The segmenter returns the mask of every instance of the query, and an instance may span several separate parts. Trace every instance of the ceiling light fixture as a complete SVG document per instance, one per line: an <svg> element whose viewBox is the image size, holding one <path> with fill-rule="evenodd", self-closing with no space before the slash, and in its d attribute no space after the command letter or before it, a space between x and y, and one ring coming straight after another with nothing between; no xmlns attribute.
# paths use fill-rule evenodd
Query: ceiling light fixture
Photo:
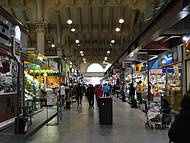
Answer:
<svg viewBox="0 0 190 143"><path fill-rule="evenodd" d="M82 54L81 52L81 56L84 56L83 52Z"/></svg>
<svg viewBox="0 0 190 143"><path fill-rule="evenodd" d="M117 32L121 31L120 30L120 28L118 27L114 30Z"/></svg>
<svg viewBox="0 0 190 143"><path fill-rule="evenodd" d="M70 62L70 65L72 65L72 62Z"/></svg>
<svg viewBox="0 0 190 143"><path fill-rule="evenodd" d="M86 61L83 62L86 63Z"/></svg>
<svg viewBox="0 0 190 143"><path fill-rule="evenodd" d="M107 51L107 54L110 54L110 51Z"/></svg>
<svg viewBox="0 0 190 143"><path fill-rule="evenodd" d="M119 21L119 23L122 23L120 24L124 23L124 19L120 18Z"/></svg>
<svg viewBox="0 0 190 143"><path fill-rule="evenodd" d="M185 36L184 35L182 39L184 40L182 41L188 41L189 39L189 37Z"/></svg>
<svg viewBox="0 0 190 143"><path fill-rule="evenodd" d="M80 51L80 54L84 53L82 52L84 51Z"/></svg>
<svg viewBox="0 0 190 143"><path fill-rule="evenodd" d="M78 44L80 41L78 40L74 40L76 41L74 42Z"/></svg>
<svg viewBox="0 0 190 143"><path fill-rule="evenodd" d="M68 25L72 24L72 20L70 18L68 21L67 19L67 24L70 24Z"/></svg>
<svg viewBox="0 0 190 143"><path fill-rule="evenodd" d="M105 57L104 60L107 61L107 57Z"/></svg>
<svg viewBox="0 0 190 143"><path fill-rule="evenodd" d="M115 40L111 40L111 43L114 44L115 42Z"/></svg>
<svg viewBox="0 0 190 143"><path fill-rule="evenodd" d="M71 28L71 32L75 32L75 28Z"/></svg>
<svg viewBox="0 0 190 143"><path fill-rule="evenodd" d="M54 48L55 46L55 44L52 44L51 47Z"/></svg>

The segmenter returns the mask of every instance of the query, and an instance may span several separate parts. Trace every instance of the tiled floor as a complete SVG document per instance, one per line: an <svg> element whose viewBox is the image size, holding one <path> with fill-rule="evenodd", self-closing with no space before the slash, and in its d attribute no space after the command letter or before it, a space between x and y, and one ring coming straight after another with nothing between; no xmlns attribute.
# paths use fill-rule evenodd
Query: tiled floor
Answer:
<svg viewBox="0 0 190 143"><path fill-rule="evenodd" d="M88 108L88 105L85 101L81 109L78 111L74 103L71 110L65 110L62 115L62 119L61 123L57 126L45 126L42 128L35 134L26 141L26 143L167 143L168 141L167 133L167 129L163 130L155 129L153 130L149 129L145 129L144 124L146 120L144 113L138 109L131 109L128 103L124 103L114 98L113 106L114 110L113 120L114 122L113 126L100 126L98 118L98 110L96 107L94 111L90 111ZM57 121L56 119L50 122L53 123Z"/></svg>

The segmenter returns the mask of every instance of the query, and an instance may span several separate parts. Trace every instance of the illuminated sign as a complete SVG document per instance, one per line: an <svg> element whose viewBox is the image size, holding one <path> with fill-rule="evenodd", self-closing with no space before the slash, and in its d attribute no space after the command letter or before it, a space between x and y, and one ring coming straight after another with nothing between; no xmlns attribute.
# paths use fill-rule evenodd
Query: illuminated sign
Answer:
<svg viewBox="0 0 190 143"><path fill-rule="evenodd" d="M15 30L14 28L15 32L15 35L14 35L17 40L21 41L21 31L19 26L15 26Z"/></svg>
<svg viewBox="0 0 190 143"><path fill-rule="evenodd" d="M168 65L173 63L174 62L173 59L173 52L167 52L159 58L159 65Z"/></svg>

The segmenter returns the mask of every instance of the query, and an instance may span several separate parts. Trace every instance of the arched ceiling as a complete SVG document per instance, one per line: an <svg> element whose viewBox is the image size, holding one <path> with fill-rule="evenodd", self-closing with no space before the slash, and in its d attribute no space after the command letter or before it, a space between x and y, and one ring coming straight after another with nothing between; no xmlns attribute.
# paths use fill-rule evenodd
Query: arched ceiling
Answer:
<svg viewBox="0 0 190 143"><path fill-rule="evenodd" d="M45 37L45 55L57 55L57 49L63 51L64 56L68 57L75 64L79 66L83 61L79 51L84 51L84 56L87 62L91 63L96 62L102 64L105 56L107 55L109 63L111 63L121 54L125 47L124 44L129 33L135 23L139 13L143 11L148 3L155 1L153 0L0 0L0 5L4 8L15 17L28 27L29 31L29 47L36 47L37 40L36 37L36 25L40 23L44 23L46 32ZM122 24L118 23L119 18L122 18L126 21ZM68 26L67 22L68 18L72 20L72 24ZM122 30L120 32L116 32L114 28L118 27ZM113 38L115 40L115 44L110 45L110 42ZM51 46L52 42L56 44L56 48L52 48ZM80 45L76 44L75 41L76 39L80 40ZM77 30L73 32L70 31L73 26ZM110 51L110 54L106 55L108 50Z"/></svg>

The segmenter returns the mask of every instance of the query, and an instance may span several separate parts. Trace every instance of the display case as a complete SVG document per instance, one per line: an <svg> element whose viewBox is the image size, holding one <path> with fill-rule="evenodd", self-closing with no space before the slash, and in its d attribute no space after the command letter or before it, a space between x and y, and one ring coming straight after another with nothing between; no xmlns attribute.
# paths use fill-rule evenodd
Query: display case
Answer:
<svg viewBox="0 0 190 143"><path fill-rule="evenodd" d="M0 54L0 95L2 95L10 93L16 93L17 91L17 87L18 71L18 65L17 63L11 56L3 54Z"/></svg>

